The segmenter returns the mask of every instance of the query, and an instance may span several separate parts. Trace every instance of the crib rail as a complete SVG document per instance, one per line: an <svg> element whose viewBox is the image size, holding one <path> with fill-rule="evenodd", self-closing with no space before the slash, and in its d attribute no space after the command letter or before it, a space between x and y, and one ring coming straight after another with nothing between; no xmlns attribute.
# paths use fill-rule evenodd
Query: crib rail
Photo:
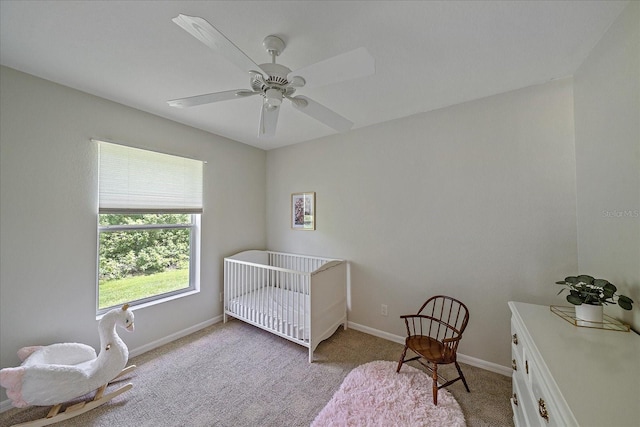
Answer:
<svg viewBox="0 0 640 427"><path fill-rule="evenodd" d="M308 276L333 262L341 262L335 259L298 255L268 251L247 251L225 258L225 287L224 292L227 300L267 287L275 287L310 295L310 280Z"/></svg>
<svg viewBox="0 0 640 427"><path fill-rule="evenodd" d="M278 267L290 270L309 273L313 272L328 262L332 261L332 259L297 255L267 251L268 259L268 265L271 266Z"/></svg>
<svg viewBox="0 0 640 427"><path fill-rule="evenodd" d="M330 258L293 254L271 251L250 250L239 253L224 259L240 263L256 264L265 267L274 267L297 272L313 272L328 262L337 260Z"/></svg>

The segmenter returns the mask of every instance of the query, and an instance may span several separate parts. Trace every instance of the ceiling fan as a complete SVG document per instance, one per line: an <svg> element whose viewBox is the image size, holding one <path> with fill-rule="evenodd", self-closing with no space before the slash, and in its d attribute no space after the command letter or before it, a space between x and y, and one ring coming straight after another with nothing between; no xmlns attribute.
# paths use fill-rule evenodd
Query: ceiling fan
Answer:
<svg viewBox="0 0 640 427"><path fill-rule="evenodd" d="M263 40L263 45L271 57L271 63L257 64L224 35L203 18L179 14L173 21L198 40L249 74L250 89L237 89L195 96L167 101L170 106L181 108L189 107L256 95L261 95L263 99L258 137L271 137L275 134L280 108L284 99L289 100L296 109L340 132L348 131L354 125L351 121L306 96L294 95L297 89L304 87L317 87L373 74L375 70L374 59L364 47L356 49L293 71L280 64L276 64L275 59L285 48L285 42L277 36L269 35Z"/></svg>

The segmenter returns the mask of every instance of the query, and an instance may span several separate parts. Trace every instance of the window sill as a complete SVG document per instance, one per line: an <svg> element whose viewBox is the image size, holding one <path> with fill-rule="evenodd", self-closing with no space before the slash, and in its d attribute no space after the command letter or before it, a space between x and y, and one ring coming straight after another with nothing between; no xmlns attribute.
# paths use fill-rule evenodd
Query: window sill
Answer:
<svg viewBox="0 0 640 427"><path fill-rule="evenodd" d="M200 293L200 289L196 289L158 299L140 304L137 304L130 307L131 311L137 311L137 310L153 306L174 300L194 295ZM96 320L100 320L104 315L110 311L110 310L96 315Z"/></svg>

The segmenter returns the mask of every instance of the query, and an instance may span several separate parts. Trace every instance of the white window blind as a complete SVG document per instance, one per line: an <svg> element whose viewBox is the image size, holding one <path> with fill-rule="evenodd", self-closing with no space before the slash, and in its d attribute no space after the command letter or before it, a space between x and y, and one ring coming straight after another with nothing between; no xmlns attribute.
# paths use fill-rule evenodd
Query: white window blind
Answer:
<svg viewBox="0 0 640 427"><path fill-rule="evenodd" d="M203 162L195 160L101 141L97 141L99 146L99 213L117 212L122 213L156 213L161 212L202 213Z"/></svg>

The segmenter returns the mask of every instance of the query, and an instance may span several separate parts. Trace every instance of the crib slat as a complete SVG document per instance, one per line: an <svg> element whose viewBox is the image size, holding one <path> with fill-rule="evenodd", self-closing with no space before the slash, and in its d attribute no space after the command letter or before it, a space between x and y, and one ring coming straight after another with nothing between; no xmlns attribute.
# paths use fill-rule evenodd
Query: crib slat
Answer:
<svg viewBox="0 0 640 427"><path fill-rule="evenodd" d="M256 322L255 314L255 310L251 308L254 307L255 294L255 290L257 282L257 269L254 265L251 268L251 273L252 279L249 297L249 305L250 315L253 322Z"/></svg>
<svg viewBox="0 0 640 427"><path fill-rule="evenodd" d="M243 311L242 315L246 318L249 318L248 315L246 300L246 296L248 292L249 288L250 274L250 267L244 269L243 287L243 291L242 295L244 296L245 300L245 304L243 304Z"/></svg>
<svg viewBox="0 0 640 427"><path fill-rule="evenodd" d="M299 289L301 276L298 275L294 278L296 279L295 290L295 308L297 315L295 321L295 337L300 340L300 330L299 330L301 322L300 313L301 312L300 305L300 294Z"/></svg>
<svg viewBox="0 0 640 427"><path fill-rule="evenodd" d="M309 288L310 276L305 276L303 287L304 308L303 323L303 339L308 340L310 331L310 308L309 306L310 298L308 297L309 293Z"/></svg>
<svg viewBox="0 0 640 427"><path fill-rule="evenodd" d="M245 315L250 321L254 320L251 317L250 302L251 294L250 294L252 287L252 276L253 266L249 266L247 269L247 274L246 289L244 295L244 299Z"/></svg>
<svg viewBox="0 0 640 427"><path fill-rule="evenodd" d="M287 294L286 296L286 291L288 284L288 274L284 273L283 276L283 283L281 284L280 293L281 298L280 309L281 312L279 317L281 322L282 334L289 335L287 332L287 326L286 311L285 309L287 301L286 300ZM285 262L286 264L286 259Z"/></svg>
<svg viewBox="0 0 640 427"><path fill-rule="evenodd" d="M263 294L265 283L265 275L266 271L263 269L260 270L260 285L257 302L259 323L264 326L264 319L263 302L264 298Z"/></svg>
<svg viewBox="0 0 640 427"><path fill-rule="evenodd" d="M239 270L240 275L239 279L240 281L238 285L239 286L238 295L239 304L238 307L238 312L241 316L245 317L246 313L244 311L244 296L246 292L247 280L247 267L243 265L240 265L240 272Z"/></svg>

